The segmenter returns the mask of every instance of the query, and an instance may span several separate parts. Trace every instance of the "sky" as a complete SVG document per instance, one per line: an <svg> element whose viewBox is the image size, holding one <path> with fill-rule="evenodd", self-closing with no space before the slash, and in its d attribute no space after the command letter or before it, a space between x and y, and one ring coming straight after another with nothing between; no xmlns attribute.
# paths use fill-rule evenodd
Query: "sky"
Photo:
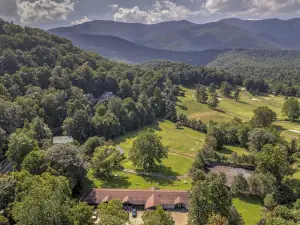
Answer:
<svg viewBox="0 0 300 225"><path fill-rule="evenodd" d="M78 24L94 20L111 20L123 22L129 22L150 24L175 20L188 20L199 24L216 21L224 18L233 17L252 20L272 18L288 19L298 17L300 12L300 0L0 0L0 17L5 20L14 22L21 25L49 29L54 27L67 26Z"/></svg>

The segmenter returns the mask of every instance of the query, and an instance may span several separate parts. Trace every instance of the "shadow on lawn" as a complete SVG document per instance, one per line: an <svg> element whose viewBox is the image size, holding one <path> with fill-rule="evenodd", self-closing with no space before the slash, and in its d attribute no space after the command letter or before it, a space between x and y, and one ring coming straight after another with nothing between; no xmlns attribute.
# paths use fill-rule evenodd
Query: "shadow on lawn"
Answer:
<svg viewBox="0 0 300 225"><path fill-rule="evenodd" d="M249 103L242 101L237 101L237 102L242 104L249 105Z"/></svg>
<svg viewBox="0 0 300 225"><path fill-rule="evenodd" d="M219 153L227 155L230 155L234 152L230 149L225 147L223 147L221 151L218 151Z"/></svg>
<svg viewBox="0 0 300 225"><path fill-rule="evenodd" d="M281 132L287 130L287 129L280 125L277 124L273 126L277 129L275 130L277 130Z"/></svg>
<svg viewBox="0 0 300 225"><path fill-rule="evenodd" d="M168 176L175 177L179 175L178 173L173 171L171 167L167 167L163 165L160 165L158 169L157 168L157 173L159 173L165 176Z"/></svg>
<svg viewBox="0 0 300 225"><path fill-rule="evenodd" d="M226 113L224 110L217 108L214 109L214 110L221 113Z"/></svg>
<svg viewBox="0 0 300 225"><path fill-rule="evenodd" d="M185 111L189 110L188 109L186 106L182 105L177 105L181 110Z"/></svg>
<svg viewBox="0 0 300 225"><path fill-rule="evenodd" d="M127 139L135 138L141 131L149 129L152 130L158 131L162 131L162 130L159 126L159 122L163 122L165 120L161 119L156 119L152 124L144 126L144 127L127 133L123 135L118 137L113 140L115 145L119 145L121 143L126 142Z"/></svg>
<svg viewBox="0 0 300 225"><path fill-rule="evenodd" d="M122 176L117 176L113 177L102 180L103 184L102 182L102 187L105 188L127 188L132 184L128 181L128 177Z"/></svg>
<svg viewBox="0 0 300 225"><path fill-rule="evenodd" d="M173 184L175 180L170 179L166 178L159 177L145 176L140 176L142 177L149 183L154 185L152 186L167 186Z"/></svg>
<svg viewBox="0 0 300 225"><path fill-rule="evenodd" d="M248 204L260 205L262 204L261 200L259 198L247 196L241 195L237 196L238 199L245 202L250 203Z"/></svg>

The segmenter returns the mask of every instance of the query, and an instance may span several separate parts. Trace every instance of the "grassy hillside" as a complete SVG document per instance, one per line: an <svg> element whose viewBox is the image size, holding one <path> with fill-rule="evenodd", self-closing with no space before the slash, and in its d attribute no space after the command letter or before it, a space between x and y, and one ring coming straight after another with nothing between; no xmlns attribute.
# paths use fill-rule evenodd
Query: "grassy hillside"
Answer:
<svg viewBox="0 0 300 225"><path fill-rule="evenodd" d="M228 121L236 117L240 118L244 121L247 121L251 119L253 115L253 110L259 106L266 105L275 112L276 112L278 120L275 124L282 130L282 134L289 139L298 138L300 134L300 123L298 122L291 123L285 120L285 118L281 112L282 107L285 100L283 96L275 96L271 95L259 96L253 96L245 91L241 91L241 98L238 103L233 99L219 97L219 106L217 110L211 110L207 105L197 102L194 96L195 94L195 89L191 88L182 88L185 93L185 97L179 97L178 105L177 107L178 111L183 113L187 115L191 118L199 119L207 123L209 120L222 121ZM299 133L295 132L299 130Z"/></svg>

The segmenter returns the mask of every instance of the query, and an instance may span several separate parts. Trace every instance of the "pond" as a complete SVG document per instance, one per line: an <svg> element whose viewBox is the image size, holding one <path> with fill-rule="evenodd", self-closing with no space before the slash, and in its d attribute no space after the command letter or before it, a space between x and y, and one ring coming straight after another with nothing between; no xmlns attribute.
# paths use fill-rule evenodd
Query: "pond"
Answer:
<svg viewBox="0 0 300 225"><path fill-rule="evenodd" d="M208 170L213 173L223 173L226 175L227 179L227 185L230 186L231 186L232 182L233 182L233 178L239 174L241 174L247 179L248 179L253 171L254 170L244 168L240 168L227 165L214 165L216 166L212 166L208 167Z"/></svg>

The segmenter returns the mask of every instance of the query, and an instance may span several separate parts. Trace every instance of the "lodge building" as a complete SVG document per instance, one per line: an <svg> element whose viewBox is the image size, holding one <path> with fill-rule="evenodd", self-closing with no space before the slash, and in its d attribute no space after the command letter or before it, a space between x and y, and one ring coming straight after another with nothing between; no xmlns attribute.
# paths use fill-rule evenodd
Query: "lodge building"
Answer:
<svg viewBox="0 0 300 225"><path fill-rule="evenodd" d="M178 209L188 209L188 191L168 190L161 190L154 187L147 190L125 189L102 189L94 188L84 197L84 201L91 205L98 205L102 203L106 203L113 199L118 199L122 202L125 209L131 208L144 209L155 209L157 205L161 205L165 210Z"/></svg>

